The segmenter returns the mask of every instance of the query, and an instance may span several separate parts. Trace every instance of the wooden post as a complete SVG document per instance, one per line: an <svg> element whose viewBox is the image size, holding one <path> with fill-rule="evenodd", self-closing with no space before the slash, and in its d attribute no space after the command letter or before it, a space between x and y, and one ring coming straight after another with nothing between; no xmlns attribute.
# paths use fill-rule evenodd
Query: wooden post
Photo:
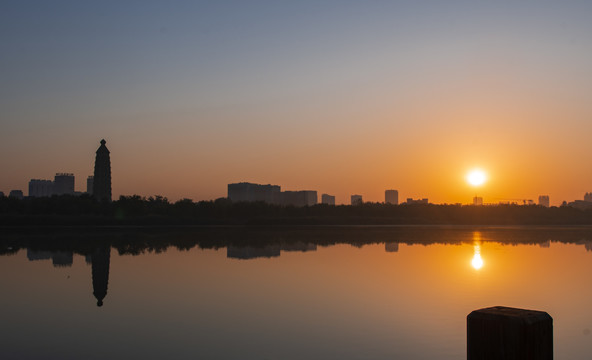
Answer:
<svg viewBox="0 0 592 360"><path fill-rule="evenodd" d="M531 359L542 360L553 359L553 318L546 312L497 306L473 311L467 317L467 360L514 360L527 360Z"/></svg>

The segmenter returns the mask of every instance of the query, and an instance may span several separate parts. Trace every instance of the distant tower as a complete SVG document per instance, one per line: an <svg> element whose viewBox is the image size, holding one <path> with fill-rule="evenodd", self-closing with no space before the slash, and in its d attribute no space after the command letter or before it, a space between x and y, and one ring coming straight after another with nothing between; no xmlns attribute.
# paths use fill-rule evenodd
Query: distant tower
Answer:
<svg viewBox="0 0 592 360"><path fill-rule="evenodd" d="M541 206L548 207L550 206L550 202L549 197L548 195L540 195L538 199L538 204Z"/></svg>
<svg viewBox="0 0 592 360"><path fill-rule="evenodd" d="M70 173L56 173L53 184L53 194L58 195L74 195L75 191L75 179L74 174Z"/></svg>
<svg viewBox="0 0 592 360"><path fill-rule="evenodd" d="M88 176L87 179L87 188L86 192L91 195L93 195L94 179L94 177L92 176Z"/></svg>
<svg viewBox="0 0 592 360"><path fill-rule="evenodd" d="M54 185L53 181L49 180L31 179L29 183L29 197L48 197L52 196L53 192Z"/></svg>
<svg viewBox="0 0 592 360"><path fill-rule="evenodd" d="M110 153L105 145L106 141L102 138L101 145L96 152L96 156L93 181L93 196L100 201L112 201L111 178L110 157Z"/></svg>
<svg viewBox="0 0 592 360"><path fill-rule="evenodd" d="M398 191L396 190L386 190L385 193L385 203L389 204L398 205Z"/></svg>
<svg viewBox="0 0 592 360"><path fill-rule="evenodd" d="M351 195L351 205L362 205L363 203L362 195Z"/></svg>
<svg viewBox="0 0 592 360"><path fill-rule="evenodd" d="M22 190L11 190L9 194L9 196L10 198L23 199L24 197Z"/></svg>
<svg viewBox="0 0 592 360"><path fill-rule="evenodd" d="M322 194L322 204L331 205L335 205L335 196L334 196L327 194Z"/></svg>

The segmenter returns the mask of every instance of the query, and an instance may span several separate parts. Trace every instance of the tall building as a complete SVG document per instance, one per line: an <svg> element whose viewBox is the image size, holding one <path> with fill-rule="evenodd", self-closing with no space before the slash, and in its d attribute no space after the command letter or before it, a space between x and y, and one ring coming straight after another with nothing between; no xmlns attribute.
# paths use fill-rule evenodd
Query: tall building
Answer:
<svg viewBox="0 0 592 360"><path fill-rule="evenodd" d="M228 199L234 202L264 202L270 204L301 207L304 206L312 206L317 204L318 200L317 192L312 190L294 191L286 191L282 192L280 186L268 184L264 185L245 182L228 184Z"/></svg>
<svg viewBox="0 0 592 360"><path fill-rule="evenodd" d="M398 205L398 191L396 190L386 190L385 193L385 203L388 204Z"/></svg>
<svg viewBox="0 0 592 360"><path fill-rule="evenodd" d="M68 173L56 173L53 184L53 194L58 195L74 195L75 179L74 174Z"/></svg>
<svg viewBox="0 0 592 360"><path fill-rule="evenodd" d="M331 205L335 205L335 196L330 195L326 194L322 194L321 199L322 204Z"/></svg>
<svg viewBox="0 0 592 360"><path fill-rule="evenodd" d="M50 180L31 179L29 183L29 197L49 197L53 195L54 182Z"/></svg>
<svg viewBox="0 0 592 360"><path fill-rule="evenodd" d="M5 196L4 192L0 191L0 198Z"/></svg>
<svg viewBox="0 0 592 360"><path fill-rule="evenodd" d="M475 196L473 199L473 205L478 206L484 205L483 204L483 199L484 198L480 197Z"/></svg>
<svg viewBox="0 0 592 360"><path fill-rule="evenodd" d="M586 193L584 197L584 201L591 202L592 202L592 192L588 192L590 193Z"/></svg>
<svg viewBox="0 0 592 360"><path fill-rule="evenodd" d="M263 185L245 182L228 184L228 198L234 202L251 202L260 201L272 204L279 204L281 201L281 194L280 196L281 188L277 185Z"/></svg>
<svg viewBox="0 0 592 360"><path fill-rule="evenodd" d="M94 177L95 176L88 176L87 179L87 185L86 192L91 195L93 195Z"/></svg>
<svg viewBox="0 0 592 360"><path fill-rule="evenodd" d="M548 195L540 195L538 199L538 205L546 207L548 207L550 206L550 202L549 197Z"/></svg>
<svg viewBox="0 0 592 360"><path fill-rule="evenodd" d="M24 195L22 190L11 190L9 194L9 196L10 198L23 199Z"/></svg>
<svg viewBox="0 0 592 360"><path fill-rule="evenodd" d="M111 177L110 156L109 150L105 147L106 142L103 138L101 144L96 153L93 182L93 196L100 201L112 201Z"/></svg>
<svg viewBox="0 0 592 360"><path fill-rule="evenodd" d="M318 200L317 193L316 191L306 190L304 191L287 191L281 192L281 204L285 206L294 206L299 207L316 205Z"/></svg>
<svg viewBox="0 0 592 360"><path fill-rule="evenodd" d="M362 195L351 195L351 205L362 205L363 202Z"/></svg>

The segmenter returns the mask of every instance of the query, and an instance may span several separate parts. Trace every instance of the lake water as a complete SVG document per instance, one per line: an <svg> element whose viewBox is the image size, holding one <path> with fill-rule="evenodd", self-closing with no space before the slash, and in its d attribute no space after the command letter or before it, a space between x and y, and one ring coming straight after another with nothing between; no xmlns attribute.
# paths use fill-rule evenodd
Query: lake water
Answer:
<svg viewBox="0 0 592 360"><path fill-rule="evenodd" d="M3 230L0 234L0 304L2 324L0 328L0 357L6 359L129 359L195 358L210 359L463 359L466 355L466 316L474 309L499 305L547 311L553 318L555 359L589 359L592 355L592 228L361 227L308 227L296 228L75 229Z"/></svg>

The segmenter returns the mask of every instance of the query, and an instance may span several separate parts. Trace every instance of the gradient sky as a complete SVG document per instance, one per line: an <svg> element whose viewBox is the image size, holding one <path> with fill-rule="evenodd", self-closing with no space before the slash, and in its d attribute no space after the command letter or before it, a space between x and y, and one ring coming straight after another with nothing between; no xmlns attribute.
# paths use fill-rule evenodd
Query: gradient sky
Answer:
<svg viewBox="0 0 592 360"><path fill-rule="evenodd" d="M77 190L84 190L86 177L93 172L94 154L102 137L111 151L114 194L164 195L173 200L185 197L200 200L226 196L227 183L243 181L278 184L285 190L311 189L337 196L337 203L349 203L349 194L362 194L365 201L383 201L385 188L399 189L400 199L427 197L433 202L470 202L476 193L490 202L514 198L536 199L541 193L550 195L552 204L583 197L592 185L592 1L162 1L2 1L0 19L0 190L25 189L30 178L52 178L56 172L74 172ZM463 178L473 166L486 169L491 180L478 191L469 187Z"/></svg>

